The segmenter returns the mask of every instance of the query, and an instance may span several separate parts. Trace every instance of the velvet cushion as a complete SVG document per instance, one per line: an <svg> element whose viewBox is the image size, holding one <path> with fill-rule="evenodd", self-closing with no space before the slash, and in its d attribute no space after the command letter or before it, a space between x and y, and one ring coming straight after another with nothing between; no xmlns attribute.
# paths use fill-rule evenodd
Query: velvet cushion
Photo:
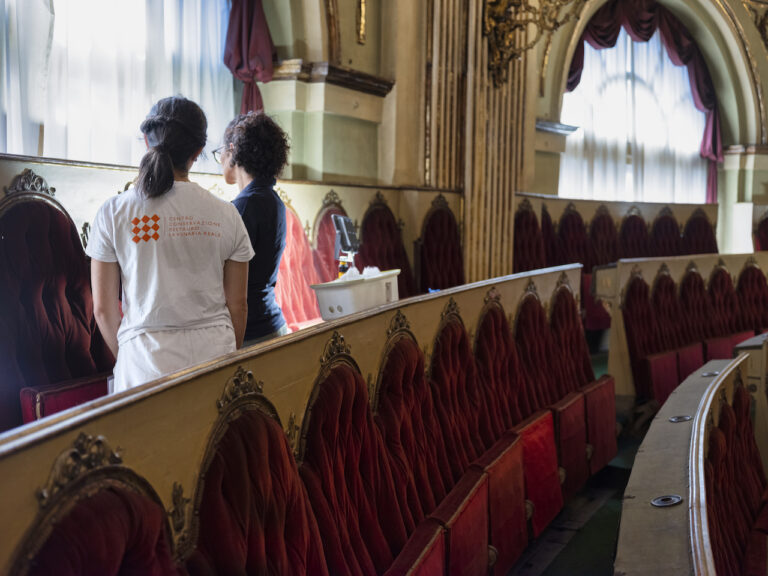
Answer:
<svg viewBox="0 0 768 576"><path fill-rule="evenodd" d="M584 394L574 392L569 394L551 407L555 420L555 437L557 441L560 466L566 471L565 479L562 485L563 496L567 499L575 495L584 485L589 476L589 469L587 457L587 436Z"/></svg>
<svg viewBox="0 0 768 576"><path fill-rule="evenodd" d="M446 544L445 531L441 524L435 520L425 519L420 524L394 562L383 576L425 576L442 575L446 573Z"/></svg>
<svg viewBox="0 0 768 576"><path fill-rule="evenodd" d="M559 264L581 263L586 266L589 264L587 231L583 220L579 212L574 209L569 209L561 216L558 228L558 234Z"/></svg>
<svg viewBox="0 0 768 576"><path fill-rule="evenodd" d="M286 438L278 422L259 410L253 409L245 412L230 423L207 470L203 471L203 492L200 505L198 546L188 563L189 575L265 573L286 575L301 574L328 574L317 525Z"/></svg>
<svg viewBox="0 0 768 576"><path fill-rule="evenodd" d="M607 330L611 324L611 316L602 305L593 297L591 289L592 278L592 274L582 273L582 283L581 296L585 313L584 326L586 330Z"/></svg>
<svg viewBox="0 0 768 576"><path fill-rule="evenodd" d="M542 205L541 216L541 231L542 241L544 248L545 259L544 261L546 266L556 266L560 259L558 243L551 217L545 205Z"/></svg>
<svg viewBox="0 0 768 576"><path fill-rule="evenodd" d="M405 544L407 537L384 446L372 419L365 382L357 371L345 365L337 365L317 386L315 401L308 416L311 420L305 425L306 443L304 458L300 470L319 527L330 574L374 575L386 571Z"/></svg>
<svg viewBox="0 0 768 576"><path fill-rule="evenodd" d="M647 356L644 363L648 364L648 373L650 377L651 390L652 398L662 405L679 384L678 375L677 352L673 350Z"/></svg>
<svg viewBox="0 0 768 576"><path fill-rule="evenodd" d="M489 559L488 554L488 479L485 474L476 470L468 470L430 517L436 520L446 529L447 551L447 576L485 576L488 572Z"/></svg>
<svg viewBox="0 0 768 576"><path fill-rule="evenodd" d="M529 204L523 203L518 209L515 215L513 249L513 270L515 273L546 267L546 256L541 231L537 217Z"/></svg>
<svg viewBox="0 0 768 576"><path fill-rule="evenodd" d="M532 501L534 508L531 524L534 537L539 536L564 506L560 485L556 446L554 436L554 424L551 412L543 411L534 414L514 428L514 432L521 437L523 445L523 459L527 500Z"/></svg>
<svg viewBox="0 0 768 576"><path fill-rule="evenodd" d="M564 366L563 375L567 383L567 391L571 392L576 391L594 380L594 373L588 347L580 319L576 301L571 291L566 288L562 288L557 291L552 306L550 317L551 328L557 348L558 355L562 358Z"/></svg>
<svg viewBox="0 0 768 576"><path fill-rule="evenodd" d="M526 548L528 542L525 503L525 480L523 462L523 444L518 435L508 432L472 464L472 468L485 472L488 478L489 515L490 529L489 533L490 543L499 551L493 574L506 575Z"/></svg>
<svg viewBox="0 0 768 576"><path fill-rule="evenodd" d="M693 270L686 273L680 285L679 296L687 332L692 341L698 341L702 342L708 337L713 336L711 324L712 314L712 305L706 290L703 279L697 271Z"/></svg>
<svg viewBox="0 0 768 576"><path fill-rule="evenodd" d="M740 329L760 331L764 327L768 326L768 285L765 274L756 266L746 266L739 275L737 286L737 293L739 302L740 320Z"/></svg>
<svg viewBox="0 0 768 576"><path fill-rule="evenodd" d="M704 344L706 359L707 362L711 360L720 359L728 359L732 358L733 345L731 335L720 337L705 340Z"/></svg>
<svg viewBox="0 0 768 576"><path fill-rule="evenodd" d="M705 214L701 212L695 212L686 223L683 234L683 254L714 254L718 253L718 247L714 228L709 222Z"/></svg>
<svg viewBox="0 0 768 576"><path fill-rule="evenodd" d="M332 205L324 210L319 218L317 225L316 242L316 247L313 253L314 260L318 274L322 282L330 282L338 277L338 262L335 258L335 243L336 233L332 218L333 214L346 216L346 212L339 207Z"/></svg>
<svg viewBox="0 0 768 576"><path fill-rule="evenodd" d="M615 382L612 376L604 375L597 380L583 387L582 391L584 395L587 427L587 439L592 448L592 453L589 464L591 474L595 474L617 455L615 393Z"/></svg>
<svg viewBox="0 0 768 576"><path fill-rule="evenodd" d="M737 295L736 295L730 273L725 268L719 267L713 273L709 282L708 292L710 297L712 314L711 318L712 336L724 336L732 334L738 331L740 327L739 319L740 315Z"/></svg>
<svg viewBox="0 0 768 576"><path fill-rule="evenodd" d="M115 361L100 335L93 314L89 266L74 224L64 212L43 201L26 201L15 205L4 212L0 221L3 239L0 245L0 383L0 431L22 424L19 394L22 388L52 385L112 370Z"/></svg>
<svg viewBox="0 0 768 576"><path fill-rule="evenodd" d="M695 342L686 346L682 347L677 350L678 360L678 381L681 383L689 376L701 367L704 363L704 356L703 343L699 342Z"/></svg>
<svg viewBox="0 0 768 576"><path fill-rule="evenodd" d="M419 291L426 294L429 289L444 289L464 284L464 269L461 242L457 222L452 212L447 207L431 211L423 227L420 246L419 269L417 273L419 280Z"/></svg>
<svg viewBox="0 0 768 576"><path fill-rule="evenodd" d="M763 251L768 250L768 218L763 218L758 224L757 229L755 235L755 251Z"/></svg>
<svg viewBox="0 0 768 576"><path fill-rule="evenodd" d="M416 294L415 284L409 261L402 240L402 234L394 215L384 203L375 203L367 211L363 220L361 230L361 243L360 250L355 259L355 263L361 271L366 266L377 266L380 270L401 269L398 278L398 292L400 300Z"/></svg>
<svg viewBox="0 0 768 576"><path fill-rule="evenodd" d="M678 297L676 284L669 274L660 274L654 282L653 289L651 296L653 311L656 321L658 332L658 345L657 350L669 350L677 348L693 340L685 329L685 324L683 320L682 311Z"/></svg>
<svg viewBox="0 0 768 576"><path fill-rule="evenodd" d="M591 271L592 267L596 266L600 266L612 263L618 261L618 236L616 226L613 218L607 210L598 210L591 222L589 228L589 241L590 259L588 271Z"/></svg>
<svg viewBox="0 0 768 576"><path fill-rule="evenodd" d="M312 251L298 216L292 209L288 208L286 212L286 245L281 258L275 290L275 297L281 308L287 324L293 331L322 321L316 297L310 285L321 283L323 279L318 275L313 259Z"/></svg>
<svg viewBox="0 0 768 576"><path fill-rule="evenodd" d="M97 575L102 576L161 576L184 573L175 566L172 556L169 537L166 531L165 512L162 507L150 499L127 489L108 488L77 502L71 510L53 527L50 535L33 561L29 572L30 576L55 574L59 576Z"/></svg>
<svg viewBox="0 0 768 576"><path fill-rule="evenodd" d="M744 576L765 576L768 571L768 536L764 533L753 529L750 533L746 551L743 572Z"/></svg>
<svg viewBox="0 0 768 576"><path fill-rule="evenodd" d="M651 253L653 257L659 257L676 256L682 253L682 240L677 221L672 214L667 213L660 215L654 220L651 231Z"/></svg>
<svg viewBox="0 0 768 576"><path fill-rule="evenodd" d="M100 374L79 379L71 380L65 383L29 388L23 388L20 392L20 397L23 419L24 423L53 414L84 403L108 394L108 384L107 379L110 374Z"/></svg>
<svg viewBox="0 0 768 576"><path fill-rule="evenodd" d="M650 256L650 243L647 226L645 220L639 214L630 214L623 220L619 233L619 250L618 256L621 259L636 258L646 258Z"/></svg>

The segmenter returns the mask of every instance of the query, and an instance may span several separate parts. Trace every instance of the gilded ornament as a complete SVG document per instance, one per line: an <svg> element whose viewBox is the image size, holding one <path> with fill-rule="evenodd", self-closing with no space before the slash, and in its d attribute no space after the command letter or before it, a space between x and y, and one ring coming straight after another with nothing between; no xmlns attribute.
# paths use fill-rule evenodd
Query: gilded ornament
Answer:
<svg viewBox="0 0 768 576"><path fill-rule="evenodd" d="M326 208L330 206L336 206L341 207L342 201L338 194L335 190L331 189L324 197L322 201L322 208Z"/></svg>
<svg viewBox="0 0 768 576"><path fill-rule="evenodd" d="M450 316L460 316L460 313L458 305L454 299L450 296L449 300L441 314L441 318L445 319Z"/></svg>
<svg viewBox="0 0 768 576"><path fill-rule="evenodd" d="M291 449L295 457L298 454L299 444L299 436L300 428L297 422L296 414L291 411L287 424L285 432Z"/></svg>
<svg viewBox="0 0 768 576"><path fill-rule="evenodd" d="M351 350L350 346L346 342L343 335L341 335L338 331L334 331L331 337L325 346L323 354L320 360L322 365L326 365L328 364L337 357L341 355L349 355Z"/></svg>
<svg viewBox="0 0 768 576"><path fill-rule="evenodd" d="M387 331L387 336L388 338L398 332L410 330L410 324L406 317L401 310L397 310L395 315L392 319L389 327Z"/></svg>
<svg viewBox="0 0 768 576"><path fill-rule="evenodd" d="M24 169L21 173L14 177L9 187L4 187L5 194L8 196L19 193L28 192L40 193L55 197L55 188L48 185L47 181L42 177L38 175L30 169Z"/></svg>
<svg viewBox="0 0 768 576"><path fill-rule="evenodd" d="M187 507L191 501L190 499L185 497L182 483L174 482L172 490L172 506L168 513L173 531L176 536L177 546L182 543L185 537L184 532L187 514L186 513Z"/></svg>
<svg viewBox="0 0 768 576"><path fill-rule="evenodd" d="M240 365L233 376L228 379L221 396L217 401L216 405L220 413L225 411L227 407L240 398L249 395L258 395L263 394L263 382L257 381L251 371L247 371Z"/></svg>

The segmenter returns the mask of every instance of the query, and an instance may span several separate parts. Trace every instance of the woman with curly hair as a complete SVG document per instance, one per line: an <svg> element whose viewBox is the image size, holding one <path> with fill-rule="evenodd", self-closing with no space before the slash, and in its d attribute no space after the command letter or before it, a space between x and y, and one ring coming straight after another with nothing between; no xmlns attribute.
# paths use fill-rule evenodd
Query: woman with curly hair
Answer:
<svg viewBox="0 0 768 576"><path fill-rule="evenodd" d="M113 392L121 391L189 366L233 351L242 344L246 319L246 295L248 263L254 255L245 227L235 208L189 180L189 171L206 143L207 120L197 103L180 96L161 99L152 108L141 126L147 146L135 185L125 192L106 201L95 218L86 251L91 258L94 313L101 332L116 358ZM122 317L118 296L122 285Z"/></svg>
<svg viewBox="0 0 768 576"><path fill-rule="evenodd" d="M262 113L249 112L232 120L225 130L223 146L213 153L222 164L224 177L228 184L237 184L240 190L233 203L241 215L249 234L255 256L250 260L248 284L248 312L244 347L290 333L274 293L279 267L286 240L286 223L285 206L274 190L276 179L287 163L289 146L286 134L270 117Z"/></svg>

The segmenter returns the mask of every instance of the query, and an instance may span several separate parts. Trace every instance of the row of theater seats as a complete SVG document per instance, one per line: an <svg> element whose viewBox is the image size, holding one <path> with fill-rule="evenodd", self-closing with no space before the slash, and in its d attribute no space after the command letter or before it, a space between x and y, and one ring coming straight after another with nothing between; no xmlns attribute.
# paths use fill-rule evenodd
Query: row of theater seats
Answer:
<svg viewBox="0 0 768 576"><path fill-rule="evenodd" d="M457 222L444 197L439 195L424 218L420 236L414 247L414 275L402 239L402 232L398 221L382 196L377 195L363 216L360 233L361 247L354 263L362 270L365 266L375 266L382 270L399 269L398 292L401 299L434 290L439 290L464 284L463 256ZM287 231L286 248L279 268L276 295L290 328L296 330L321 321L320 312L311 285L331 281L337 277L338 263L334 258L335 231L332 219L333 214L348 216L340 201L325 202L316 220L314 244L313 248L297 215L286 196Z"/></svg>
<svg viewBox="0 0 768 576"><path fill-rule="evenodd" d="M681 227L670 209L662 210L650 226L639 213L629 212L623 219L618 229L613 217L604 204L599 207L587 225L583 216L572 203L568 205L559 221L554 225L545 205L541 206L541 224L529 200L525 199L519 204L515 217L514 254L514 271L518 272L571 263L583 263L582 302L585 315L585 328L589 330L604 330L610 326L610 316L591 296L591 274L594 267L610 264L620 259L674 256L680 255L718 253L718 248L714 229L703 210L696 210Z"/></svg>
<svg viewBox="0 0 768 576"><path fill-rule="evenodd" d="M716 267L708 281L708 286L695 266L690 266L678 287L663 264L651 289L639 273L632 276L625 289L622 306L624 324L636 392L639 400L654 400L662 404L679 383L710 359L730 359L734 345L768 329L768 286L765 275L756 264L749 262L740 273L735 290L730 272L722 265Z"/></svg>
<svg viewBox="0 0 768 576"><path fill-rule="evenodd" d="M393 317L376 383L366 382L340 333L332 337L306 407L295 456L272 404L255 388L243 394L254 376L239 373L232 386L241 396L225 389L219 404L219 425L214 425L194 501L199 504L187 548L174 561L163 526L163 514L151 489L142 494L114 485L76 500L30 557L31 574L117 573L122 567L140 573L238 574L243 573L368 575L387 574L445 574L469 576L507 573L528 543L550 523L569 496L616 454L614 385L610 376L594 380L576 302L566 278L552 295L550 320L532 283L522 299L514 322L509 322L499 298L489 291L473 343L453 299L445 307L429 361L400 310Z"/></svg>
<svg viewBox="0 0 768 576"><path fill-rule="evenodd" d="M721 398L718 424L709 431L708 450L705 465L705 479L709 534L714 562L718 574L739 574L749 576L764 575L768 566L768 499L766 478L750 418L751 397L743 383L737 382L733 392L733 406Z"/></svg>
<svg viewBox="0 0 768 576"><path fill-rule="evenodd" d="M89 265L73 222L62 206L46 194L20 191L9 195L0 203L0 230L4 233L0 258L0 382L0 431L79 404L105 394L115 360L100 336L93 317ZM464 276L458 225L444 198L439 196L426 216L416 248L419 284L415 284L396 218L382 197L377 195L362 220L362 247L357 259L358 267L377 266L381 269L400 268L399 291L401 299L430 289L441 289L463 284ZM290 327L295 330L321 322L320 312L311 284L329 281L336 277L337 265L334 259L335 234L331 215L345 213L340 203L326 203L318 217L314 250L311 245L298 216L287 201L287 245L279 269L276 293Z"/></svg>

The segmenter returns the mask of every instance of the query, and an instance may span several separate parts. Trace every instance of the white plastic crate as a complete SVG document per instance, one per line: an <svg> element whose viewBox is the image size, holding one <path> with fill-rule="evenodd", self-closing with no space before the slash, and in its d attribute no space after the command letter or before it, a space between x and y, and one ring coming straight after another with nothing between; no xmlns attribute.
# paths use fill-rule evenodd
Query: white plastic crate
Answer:
<svg viewBox="0 0 768 576"><path fill-rule="evenodd" d="M360 311L399 300L397 278L401 269L394 269L381 272L375 276L343 281L337 280L327 283L311 285L315 292L317 297L321 315L324 320L333 320Z"/></svg>

